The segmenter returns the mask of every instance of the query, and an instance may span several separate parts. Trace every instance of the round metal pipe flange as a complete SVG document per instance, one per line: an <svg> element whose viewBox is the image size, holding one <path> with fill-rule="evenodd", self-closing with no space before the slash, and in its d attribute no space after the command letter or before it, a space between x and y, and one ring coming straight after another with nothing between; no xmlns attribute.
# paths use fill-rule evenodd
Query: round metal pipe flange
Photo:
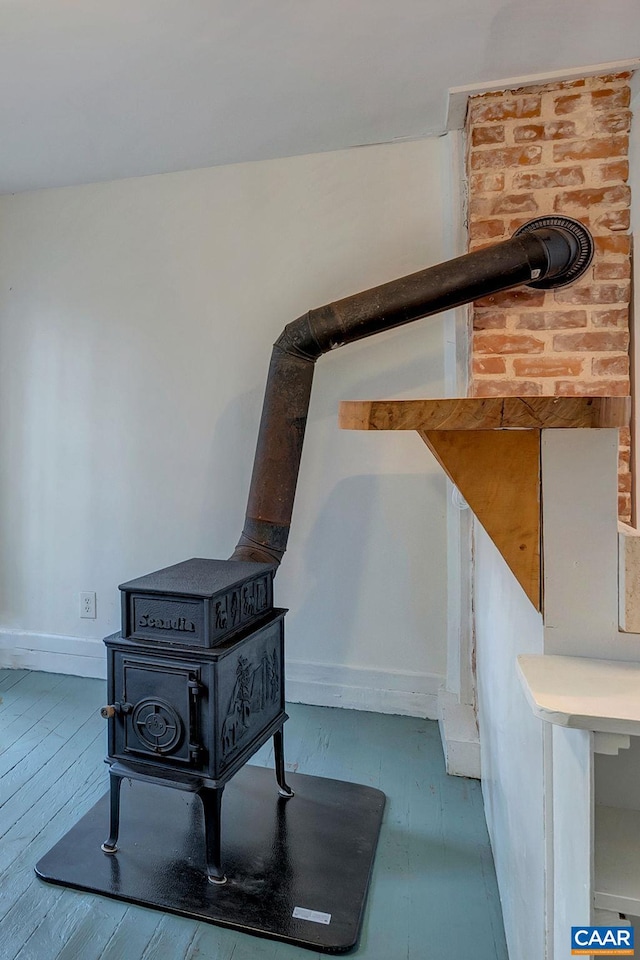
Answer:
<svg viewBox="0 0 640 960"><path fill-rule="evenodd" d="M519 227L513 235L515 237L535 231L542 239L545 232L550 231L544 241L546 245L552 243L554 234L561 234L570 249L569 263L556 273L552 272L542 279L529 281L526 286L543 289L552 289L573 283L583 275L591 264L594 252L594 241L588 229L580 222L572 218L564 216L549 215L533 219Z"/></svg>

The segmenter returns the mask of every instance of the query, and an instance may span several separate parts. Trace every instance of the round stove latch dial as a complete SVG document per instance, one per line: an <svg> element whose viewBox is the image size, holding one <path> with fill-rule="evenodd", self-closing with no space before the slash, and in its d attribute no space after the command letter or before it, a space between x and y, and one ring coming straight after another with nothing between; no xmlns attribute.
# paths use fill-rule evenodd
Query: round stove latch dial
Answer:
<svg viewBox="0 0 640 960"><path fill-rule="evenodd" d="M178 714L170 704L163 700L156 698L145 698L137 703L133 710L132 725L139 740L156 753L163 754L170 753L180 743L183 732L183 724Z"/></svg>

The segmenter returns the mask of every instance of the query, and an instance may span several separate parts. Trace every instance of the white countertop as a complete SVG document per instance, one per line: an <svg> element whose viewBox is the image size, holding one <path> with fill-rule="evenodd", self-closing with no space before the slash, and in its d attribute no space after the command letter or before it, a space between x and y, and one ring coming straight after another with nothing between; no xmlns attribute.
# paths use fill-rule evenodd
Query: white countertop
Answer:
<svg viewBox="0 0 640 960"><path fill-rule="evenodd" d="M562 726L608 733L640 735L640 663L551 655L522 655L517 658L521 681L534 714L543 720Z"/></svg>

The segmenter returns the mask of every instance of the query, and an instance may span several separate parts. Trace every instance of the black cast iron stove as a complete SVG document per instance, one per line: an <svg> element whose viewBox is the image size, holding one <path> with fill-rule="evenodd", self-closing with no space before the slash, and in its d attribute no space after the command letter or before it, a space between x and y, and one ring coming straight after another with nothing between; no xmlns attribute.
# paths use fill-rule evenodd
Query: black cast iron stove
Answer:
<svg viewBox="0 0 640 960"><path fill-rule="evenodd" d="M107 855L117 851L121 779L142 780L130 820L122 826L129 847L122 857L103 857L98 848L107 815L104 797L35 866L43 879L332 953L350 949L357 941L384 805L384 794L370 787L295 773L296 803L277 799L273 811L263 769L247 765L230 787L226 848L232 875L226 886L210 887L190 845L197 803L181 804L175 792L166 792L166 805L157 811L148 798L154 782L199 794L204 812L206 875L215 884L225 884L220 855L221 798L225 785L267 739L273 735L276 775L282 798L293 796L284 779L283 611L272 607L272 580L287 545L316 360L335 348L521 284L549 289L573 282L588 269L594 248L590 234L580 222L556 214L525 223L512 238L308 312L285 327L273 348L243 532L230 561L191 560L122 585L123 609L122 633L106 638L110 705L102 710L109 721L110 835L101 847Z"/></svg>
<svg viewBox="0 0 640 960"><path fill-rule="evenodd" d="M110 704L100 711L109 721L108 756L110 767L110 833L102 848L106 854L116 853L119 828L120 785L123 778L154 782L197 793L203 803L208 880L218 884L227 882L221 862L221 801L225 784L272 735L279 795L288 798L294 795L285 782L282 729L287 716L284 709L284 610L273 608L273 578L276 564L200 559L192 559L120 585L122 596L122 631L104 639L108 652L108 693Z"/></svg>

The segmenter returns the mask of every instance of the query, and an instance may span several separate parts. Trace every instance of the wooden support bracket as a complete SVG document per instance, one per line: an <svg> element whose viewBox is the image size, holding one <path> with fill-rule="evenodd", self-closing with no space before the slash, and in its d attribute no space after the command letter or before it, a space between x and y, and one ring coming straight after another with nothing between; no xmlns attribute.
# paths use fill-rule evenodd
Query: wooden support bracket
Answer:
<svg viewBox="0 0 640 960"><path fill-rule="evenodd" d="M540 430L522 430L436 431L418 431L450 479L459 490L473 512L502 555L536 609L541 610L540 544L541 532L540 497Z"/></svg>
<svg viewBox="0 0 640 960"><path fill-rule="evenodd" d="M372 430L416 430L462 495L499 550L536 609L542 609L541 584L541 430L547 429L624 427L629 421L630 397L501 397L428 400L343 401L340 406L340 427L347 429Z"/></svg>

